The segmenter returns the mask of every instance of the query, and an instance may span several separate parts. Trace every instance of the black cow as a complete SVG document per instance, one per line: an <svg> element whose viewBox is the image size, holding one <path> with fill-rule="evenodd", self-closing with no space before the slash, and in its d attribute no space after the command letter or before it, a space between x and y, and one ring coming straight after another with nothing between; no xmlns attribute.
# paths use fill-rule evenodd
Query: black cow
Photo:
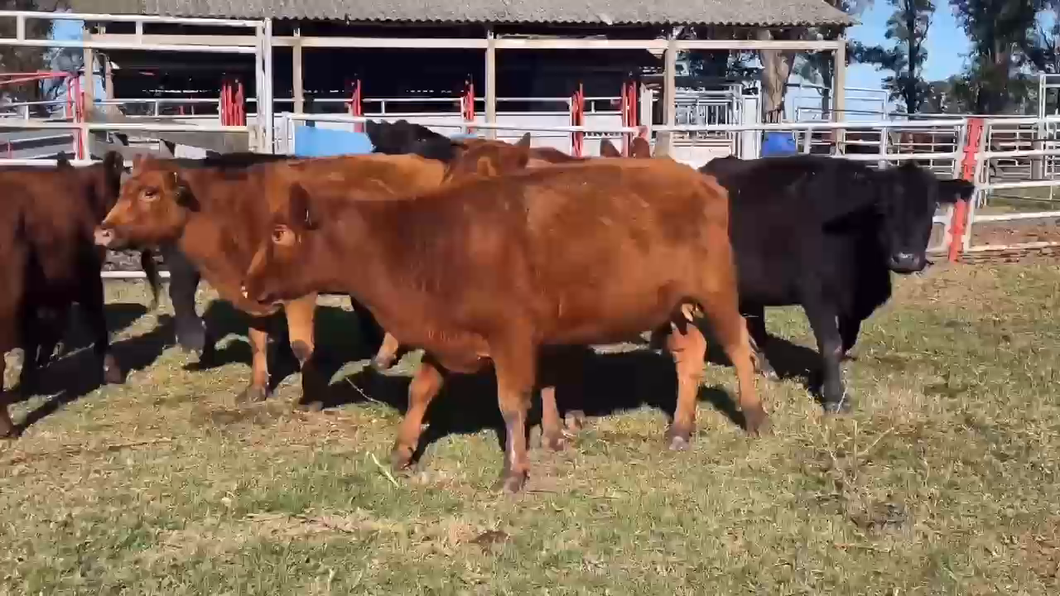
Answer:
<svg viewBox="0 0 1060 596"><path fill-rule="evenodd" d="M765 306L802 305L809 320L823 361L822 397L827 412L843 412L850 408L840 371L841 358L854 346L862 323L891 296L891 271L901 274L915 273L927 267L926 250L937 206L969 198L975 186L963 180L941 180L912 163L879 171L848 159L802 155L745 160L732 157L714 159L699 170L716 177L730 192L730 235L736 255L741 308L757 346L761 373L776 377L762 351L767 340L764 313Z"/></svg>
<svg viewBox="0 0 1060 596"><path fill-rule="evenodd" d="M459 143L424 126L403 120L391 123L370 121L366 122L365 132L374 147L375 152L386 154L414 154L429 159L437 160L449 163L458 155Z"/></svg>

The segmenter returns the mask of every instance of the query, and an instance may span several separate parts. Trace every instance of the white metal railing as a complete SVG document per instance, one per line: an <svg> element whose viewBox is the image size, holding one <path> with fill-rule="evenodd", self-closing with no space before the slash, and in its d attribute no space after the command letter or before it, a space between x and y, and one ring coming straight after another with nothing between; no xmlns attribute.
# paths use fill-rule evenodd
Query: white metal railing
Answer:
<svg viewBox="0 0 1060 596"><path fill-rule="evenodd" d="M995 181L996 175L992 175L991 169L998 159L1019 160L1023 158L1038 158L1045 165L1050 161L1060 160L1060 144L1054 143L1051 148L1000 150L994 150L993 134L996 126L1001 126L1003 132L1012 132L1006 128L1015 125L1031 128L1027 131L1033 134L1031 143L1043 142L1042 136L1056 136L1056 127L1060 122L1060 118L1054 116L1039 118L989 118L984 120L980 149L976 154L976 167L975 171L976 191L974 200L970 202L967 220L967 232L963 239L963 250L971 254L1003 250L1037 249L1049 247L1060 246L1060 240L1050 241L1037 240L1002 244L976 244L976 233L982 234L984 225L1012 222L1017 226L1024 222L1060 219L1060 209L1001 213L979 213L989 205L990 196L1000 190L1016 190L1046 188L1050 191L1047 199L1010 196L1005 198L1016 201L1027 200L1055 204L1054 193L1060 182L1043 167L1037 173L1042 179L1011 181ZM1031 177L1035 177L1034 167L1031 163L1030 170Z"/></svg>

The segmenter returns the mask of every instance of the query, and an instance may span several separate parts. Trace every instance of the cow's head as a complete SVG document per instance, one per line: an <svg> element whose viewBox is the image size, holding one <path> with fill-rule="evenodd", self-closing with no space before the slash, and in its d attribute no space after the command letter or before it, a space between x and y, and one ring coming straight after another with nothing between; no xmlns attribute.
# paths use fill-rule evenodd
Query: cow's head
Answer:
<svg viewBox="0 0 1060 596"><path fill-rule="evenodd" d="M964 180L941 180L929 171L909 162L901 166L880 172L886 181L881 187L883 194L879 206L883 224L880 228L881 240L888 253L888 265L891 270L903 274L922 271L927 265L926 251L932 229L934 213L939 205L953 204L960 200L969 200L974 190L974 185Z"/></svg>
<svg viewBox="0 0 1060 596"><path fill-rule="evenodd" d="M199 206L177 166L170 162L148 157L135 159L132 174L121 184L121 191L115 204L95 231L95 240L97 244L111 249L156 246L175 241L180 237L190 213L198 210Z"/></svg>
<svg viewBox="0 0 1060 596"><path fill-rule="evenodd" d="M285 201L275 201L276 209L272 214L270 235L259 245L244 279L242 290L244 298L264 304L274 304L309 294L318 280L314 272L321 270L322 263L315 260L326 254L318 248L320 241L317 217L312 213L308 193L299 183L293 183L285 189L288 194ZM286 201L286 209L282 204Z"/></svg>
<svg viewBox="0 0 1060 596"><path fill-rule="evenodd" d="M492 140L470 139L462 142L463 152L449 164L446 179L451 180L471 175L492 176L514 172L527 168L531 162L531 138L528 132L515 144Z"/></svg>

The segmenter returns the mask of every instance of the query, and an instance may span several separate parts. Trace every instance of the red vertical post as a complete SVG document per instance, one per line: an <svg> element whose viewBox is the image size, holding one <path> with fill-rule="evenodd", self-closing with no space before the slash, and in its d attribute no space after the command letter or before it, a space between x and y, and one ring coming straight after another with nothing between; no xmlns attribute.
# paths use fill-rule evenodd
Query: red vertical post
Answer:
<svg viewBox="0 0 1060 596"><path fill-rule="evenodd" d="M463 114L462 114L464 121L470 124L474 122L475 118L475 101L474 86L472 81L468 80L466 83L462 106ZM467 134L472 134L474 129L470 126L467 126Z"/></svg>
<svg viewBox="0 0 1060 596"><path fill-rule="evenodd" d="M363 116L362 87L359 78L353 82L351 97L349 104L349 115L356 117ZM353 125L354 132L364 132L364 123L358 122Z"/></svg>
<svg viewBox="0 0 1060 596"><path fill-rule="evenodd" d="M580 127L584 125L584 93L583 86L580 82L578 88L572 96L571 111L571 125ZM572 155L576 157L582 157L584 152L584 139L585 133L582 131L572 131Z"/></svg>
<svg viewBox="0 0 1060 596"><path fill-rule="evenodd" d="M230 90L228 78L223 78L221 84L221 88L219 108L220 121L222 126L228 126L230 121L229 113L230 107L230 101L229 92Z"/></svg>
<svg viewBox="0 0 1060 596"><path fill-rule="evenodd" d="M233 108L235 113L235 126L246 126L245 98L243 85L240 79L236 79L236 94ZM261 106L258 106L260 112Z"/></svg>
<svg viewBox="0 0 1060 596"><path fill-rule="evenodd" d="M968 122L968 137L965 144L962 160L961 178L974 184L978 154L982 140L983 124L983 118L970 118ZM951 221L951 238L948 253L948 260L953 263L958 260L963 247L963 239L969 208L967 200L958 200L954 208Z"/></svg>

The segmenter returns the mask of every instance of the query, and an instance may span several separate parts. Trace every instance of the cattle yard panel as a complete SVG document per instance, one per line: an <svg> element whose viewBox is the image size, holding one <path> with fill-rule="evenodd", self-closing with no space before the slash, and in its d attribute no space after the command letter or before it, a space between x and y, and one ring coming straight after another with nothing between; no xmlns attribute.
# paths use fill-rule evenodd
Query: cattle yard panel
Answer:
<svg viewBox="0 0 1060 596"><path fill-rule="evenodd" d="M964 238L963 249L967 254L1033 250L1060 246L1060 235L1056 225L1060 220L1060 206L1054 195L1055 189L1060 183L1053 168L1048 165L1060 159L1060 143L1048 139L1055 139L1060 122L1059 117L1013 119L988 119L984 121L983 143L976 157L976 195L970 206L968 217L968 233ZM994 127L999 127L1007 133L1017 127L1035 131L1042 142L1027 148L1008 148L1012 145L989 142L996 138L991 134ZM1012 180L997 175L995 163L1002 160L1029 162L1038 164L1033 180ZM988 230L988 226L1008 223L1011 234L1019 240L1013 242L981 242L981 238ZM1040 226L1038 230L1032 230L1031 239L1019 239L1018 229L1037 222ZM1012 211L998 212L1000 208L1012 206ZM1054 239L1039 240L1039 233ZM991 207L995 207L994 212L986 212ZM1019 209L1027 206L1034 210Z"/></svg>
<svg viewBox="0 0 1060 596"><path fill-rule="evenodd" d="M271 20L240 20L228 19L68 13L60 12L0 11L0 20L14 20L16 24L14 37L0 37L0 46L83 49L87 55L93 50L136 50L143 51L235 54L252 56L255 63L256 93L259 99L272 97L272 81ZM76 40L36 39L26 37L26 22L31 19L57 21L80 21L86 24L134 23L135 33L118 39L99 40L92 38ZM224 43L199 44L186 42L191 36L170 39L167 43L153 43L145 39L144 26L153 24L220 27L253 30L252 44ZM78 118L82 122L74 129L81 140L74 153L79 156L88 156L89 130L86 119ZM257 135L266 147L272 147L272 127L260 126ZM11 128L35 129L48 128L35 121L20 121L20 126ZM171 132L210 132L204 128L193 130L165 129ZM262 105L266 107L266 114L271 111L271 101L266 100ZM121 130L132 131L138 129L122 125ZM0 122L10 124L10 118L2 118ZM149 130L163 131L152 124Z"/></svg>

